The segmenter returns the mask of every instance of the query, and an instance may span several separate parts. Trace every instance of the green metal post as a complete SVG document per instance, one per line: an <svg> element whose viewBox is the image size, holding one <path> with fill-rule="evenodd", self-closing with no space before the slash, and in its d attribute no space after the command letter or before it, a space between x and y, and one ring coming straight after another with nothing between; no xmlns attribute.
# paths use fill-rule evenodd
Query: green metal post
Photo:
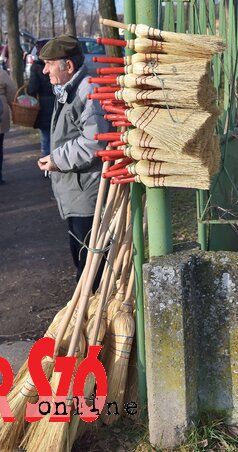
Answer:
<svg viewBox="0 0 238 452"><path fill-rule="evenodd" d="M146 188L147 199L148 221L149 253L150 257L165 255L172 252L172 234L171 219L170 196L169 190L164 188ZM136 0L136 23L142 23L157 28L158 26L158 0Z"/></svg>
<svg viewBox="0 0 238 452"><path fill-rule="evenodd" d="M140 409L141 416L143 417L146 411L147 403L146 375L145 352L144 314L143 285L143 280L142 267L144 263L144 246L143 223L142 195L144 192L143 186L139 184L131 184L131 194L132 216L133 238L134 255L135 285L136 311L136 328L137 350L138 380L139 391ZM128 1L124 0L124 19L125 23L135 23L136 18L135 15L135 1L133 0ZM125 32L125 39L132 39L134 36L127 32ZM129 50L126 50L126 54L133 53Z"/></svg>

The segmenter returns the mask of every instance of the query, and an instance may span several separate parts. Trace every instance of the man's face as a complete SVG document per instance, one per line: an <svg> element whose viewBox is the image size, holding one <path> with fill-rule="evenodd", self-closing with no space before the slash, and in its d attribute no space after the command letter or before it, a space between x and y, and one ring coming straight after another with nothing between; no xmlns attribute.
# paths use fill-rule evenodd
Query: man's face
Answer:
<svg viewBox="0 0 238 452"><path fill-rule="evenodd" d="M50 83L53 85L63 85L69 81L72 77L72 73L70 65L70 62L66 60L65 68L63 69L62 70L62 65L60 65L60 60L45 60L45 66L43 70L43 74L48 74L50 79Z"/></svg>

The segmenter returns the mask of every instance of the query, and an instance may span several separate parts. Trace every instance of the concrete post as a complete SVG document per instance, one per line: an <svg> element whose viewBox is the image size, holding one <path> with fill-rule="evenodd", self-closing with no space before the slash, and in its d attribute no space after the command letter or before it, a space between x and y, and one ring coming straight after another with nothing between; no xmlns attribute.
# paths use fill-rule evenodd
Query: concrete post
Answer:
<svg viewBox="0 0 238 452"><path fill-rule="evenodd" d="M201 413L214 414L231 424L238 423L238 327L237 323L238 311L238 264L237 253L230 253L198 252L177 253L157 258L150 263L144 265L146 354L148 403L150 442L158 447L175 447L183 442L185 432L190 425Z"/></svg>

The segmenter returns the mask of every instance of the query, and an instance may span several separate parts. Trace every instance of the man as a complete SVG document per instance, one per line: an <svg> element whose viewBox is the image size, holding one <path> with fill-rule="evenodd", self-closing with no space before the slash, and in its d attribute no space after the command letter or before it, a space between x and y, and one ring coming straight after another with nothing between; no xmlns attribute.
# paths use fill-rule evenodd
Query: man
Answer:
<svg viewBox="0 0 238 452"><path fill-rule="evenodd" d="M95 150L105 147L105 143L94 141L94 134L103 133L109 131L109 124L103 117L104 113L98 101L88 100L87 95L93 92L93 86L88 83L88 78L81 46L77 38L69 35L61 35L51 40L41 49L39 57L45 62L43 73L48 74L56 97L56 101L51 123L51 155L40 158L38 162L39 168L43 171L50 171L54 195L57 201L60 214L63 219L67 219L70 233L70 246L72 255L77 271L77 280L79 279L84 267L87 251L83 244L88 238L92 224L101 172L101 164L100 159L95 157Z"/></svg>

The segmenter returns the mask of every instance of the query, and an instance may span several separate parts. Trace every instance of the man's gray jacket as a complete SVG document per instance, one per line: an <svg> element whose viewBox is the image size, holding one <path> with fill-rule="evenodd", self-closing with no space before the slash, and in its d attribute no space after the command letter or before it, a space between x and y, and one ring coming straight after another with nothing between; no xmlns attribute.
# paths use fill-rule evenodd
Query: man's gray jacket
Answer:
<svg viewBox="0 0 238 452"><path fill-rule="evenodd" d="M100 159L95 157L95 151L105 147L105 142L99 142L93 139L95 134L108 132L110 124L103 117L104 113L98 101L88 100L87 95L93 92L93 86L88 83L88 78L85 66L82 66L69 82L63 88L62 93L56 96L55 107L52 118L51 127L51 157L52 161L60 171L52 171L52 186L55 197L57 201L59 210L62 218L65 219L71 216L92 216L94 212L101 172L101 163Z"/></svg>

